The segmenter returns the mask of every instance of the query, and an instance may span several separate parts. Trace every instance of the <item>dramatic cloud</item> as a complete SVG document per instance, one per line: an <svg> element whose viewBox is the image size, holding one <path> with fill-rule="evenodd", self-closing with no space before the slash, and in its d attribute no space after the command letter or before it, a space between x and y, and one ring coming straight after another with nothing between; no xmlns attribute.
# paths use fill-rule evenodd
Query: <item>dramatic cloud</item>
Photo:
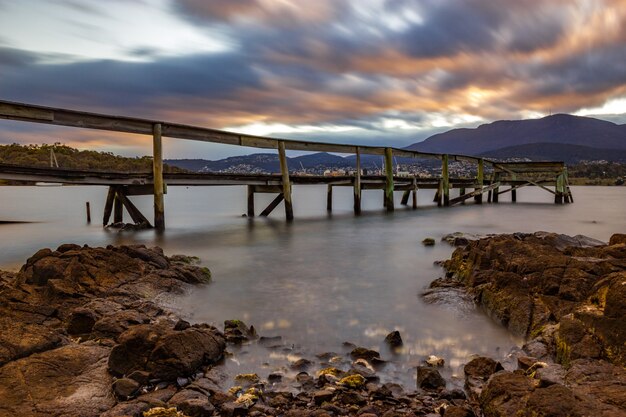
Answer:
<svg viewBox="0 0 626 417"><path fill-rule="evenodd" d="M27 2L13 3L0 0L0 99L5 99L172 120L254 133L333 140L385 141L404 146L437 130L507 118L534 117L553 112L626 112L626 43L626 2L619 0L358 0L306 2L302 0L170 0L112 1L106 9L97 0L46 2L35 0L50 16L63 16L63 20L46 19ZM42 137L42 129L35 134L12 132L19 141Z"/></svg>

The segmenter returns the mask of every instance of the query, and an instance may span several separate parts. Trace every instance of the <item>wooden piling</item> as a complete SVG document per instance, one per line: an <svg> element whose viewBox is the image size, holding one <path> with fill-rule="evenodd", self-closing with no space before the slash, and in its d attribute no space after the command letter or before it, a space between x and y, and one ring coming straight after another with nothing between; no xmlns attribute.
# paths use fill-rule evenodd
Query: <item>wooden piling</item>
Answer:
<svg viewBox="0 0 626 417"><path fill-rule="evenodd" d="M254 198L255 190L255 186L253 185L248 185L247 188L247 216L250 217L254 217L255 215Z"/></svg>
<svg viewBox="0 0 626 417"><path fill-rule="evenodd" d="M356 147L356 168L354 182L354 211L355 215L359 215L361 212L361 170L360 155L360 151L359 147Z"/></svg>
<svg viewBox="0 0 626 417"><path fill-rule="evenodd" d="M405 205L404 206L408 205L408 201L411 193L411 190L405 190L403 193L403 195L401 201L401 205Z"/></svg>
<svg viewBox="0 0 626 417"><path fill-rule="evenodd" d="M384 152L385 158L385 171L386 177L385 192L385 196L384 200L387 211L394 211L394 189L393 166L393 153L392 148L387 147Z"/></svg>
<svg viewBox="0 0 626 417"><path fill-rule="evenodd" d="M153 126L153 173L154 195L154 225L157 230L161 231L165 229L164 204L164 191L163 168L162 137L162 127L160 123L155 123Z"/></svg>
<svg viewBox="0 0 626 417"><path fill-rule="evenodd" d="M557 176L556 180L555 193L555 204L563 204L563 199L565 192L565 188L563 171Z"/></svg>
<svg viewBox="0 0 626 417"><path fill-rule="evenodd" d="M278 144L279 160L282 177L283 197L284 197L285 211L287 221L293 221L293 211L291 190L291 186L288 167L285 150L285 145L284 141L279 141Z"/></svg>
<svg viewBox="0 0 626 417"><path fill-rule="evenodd" d="M499 187L495 187L492 193L492 202L494 203L498 203L499 197ZM499 182L500 178L500 174L501 173L495 172L493 177L495 183Z"/></svg>
<svg viewBox="0 0 626 417"><path fill-rule="evenodd" d="M333 192L333 188L332 184L328 184L327 187L327 211L330 212L332 211L332 206Z"/></svg>
<svg viewBox="0 0 626 417"><path fill-rule="evenodd" d="M412 207L413 209L417 209L417 190L418 192L417 183L417 179L414 177L413 176L412 182L413 186L412 195Z"/></svg>
<svg viewBox="0 0 626 417"><path fill-rule="evenodd" d="M466 188L462 187L459 190L459 197L460 197L466 194ZM465 200L464 199L461 203L461 204L465 204Z"/></svg>
<svg viewBox="0 0 626 417"><path fill-rule="evenodd" d="M115 188L111 186L110 186L108 190L107 196L104 209L103 220L103 226L107 226L108 225L113 208L115 197Z"/></svg>
<svg viewBox="0 0 626 417"><path fill-rule="evenodd" d="M91 217L90 202L86 202L86 209L87 223L91 223Z"/></svg>
<svg viewBox="0 0 626 417"><path fill-rule="evenodd" d="M449 194L449 167L448 160L449 158L447 154L443 154L442 157L442 182L443 206L449 206L450 197Z"/></svg>
<svg viewBox="0 0 626 417"><path fill-rule="evenodd" d="M113 222L115 223L119 223L123 222L123 206L121 198L120 190L116 188L115 195L113 210Z"/></svg>
<svg viewBox="0 0 626 417"><path fill-rule="evenodd" d="M478 188L474 188L476 192L478 189L482 189L484 185L484 161L483 159L479 159L478 163L477 172L477 177L476 177ZM480 193L474 197L474 200L476 204L482 204L483 198L483 193Z"/></svg>

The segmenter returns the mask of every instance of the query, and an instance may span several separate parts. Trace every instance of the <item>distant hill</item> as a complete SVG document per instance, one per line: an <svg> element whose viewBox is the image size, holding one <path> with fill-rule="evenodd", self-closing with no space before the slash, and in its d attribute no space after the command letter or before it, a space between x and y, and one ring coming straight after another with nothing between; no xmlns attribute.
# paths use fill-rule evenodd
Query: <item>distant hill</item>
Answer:
<svg viewBox="0 0 626 417"><path fill-rule="evenodd" d="M51 151L53 151L60 168L88 170L134 172L152 172L152 157L147 156L130 158L119 156L109 152L102 152L86 150L80 150L61 144L57 144L26 145L14 144L0 145L0 163L36 167L49 167ZM163 166L165 172L175 172L182 170L167 165Z"/></svg>
<svg viewBox="0 0 626 417"><path fill-rule="evenodd" d="M583 161L595 161L604 160L608 161L626 163L626 149L599 149L587 146L565 144L547 143L534 143L525 145L513 146L499 149L481 154L483 157L496 159L519 158L528 158L534 161L563 161L569 164L574 164Z"/></svg>
<svg viewBox="0 0 626 417"><path fill-rule="evenodd" d="M196 171L202 171L211 172L242 168L254 168L268 172L280 172L278 155L273 153L258 153L254 154L225 158L220 160L211 160L195 159L191 160L183 159L179 160L173 159L163 161L169 165ZM290 169L313 168L322 166L327 167L349 167L355 163L343 157L327 153L321 152L295 157L287 158Z"/></svg>
<svg viewBox="0 0 626 417"><path fill-rule="evenodd" d="M599 149L608 149L626 150L626 125L618 125L614 123L588 117L583 117L564 114L558 114L538 119L510 121L497 121L489 124L485 124L473 129L455 129L432 136L422 142L416 143L406 148L425 152L454 153L472 155L479 155L500 149L532 144L563 144L584 146Z"/></svg>

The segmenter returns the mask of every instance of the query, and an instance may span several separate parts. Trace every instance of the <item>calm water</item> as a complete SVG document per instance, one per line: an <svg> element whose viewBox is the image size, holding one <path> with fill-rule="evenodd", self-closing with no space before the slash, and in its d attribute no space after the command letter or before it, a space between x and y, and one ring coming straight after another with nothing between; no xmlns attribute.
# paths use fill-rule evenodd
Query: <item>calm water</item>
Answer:
<svg viewBox="0 0 626 417"><path fill-rule="evenodd" d="M226 362L230 373L255 371L263 376L302 356L315 360L314 354L329 351L341 353L344 341L378 349L385 335L395 329L400 330L405 342L405 353L395 358L383 371L383 379L412 384L412 367L427 355L434 354L445 358L447 374L458 373L460 365L474 354L486 354L502 357L519 342L479 311L466 312L423 303L418 293L442 273L432 262L450 257L453 248L442 242L429 249L419 243L426 237L440 238L447 233L458 231L478 234L544 230L570 234L582 234L606 241L612 233L626 231L626 187L577 187L573 189L576 204L560 206L551 204L551 195L539 189L525 189L518 192L518 204L511 204L506 194L499 205L487 204L480 207L469 204L448 209L432 207L432 191L419 191L419 210L399 208L391 215L382 212L382 191L364 191L364 216L352 217L351 188L336 189L332 218L325 211L325 187L294 187L295 223L288 225L283 220L282 205L267 219L247 219L240 216L245 210L245 189L241 187L184 188L170 187L166 200L167 231L162 237L149 230L137 233L106 231L99 225L106 189L99 187L0 187L0 220L30 221L35 223L1 224L2 242L0 265L5 269L17 269L27 257L41 247L54 247L66 242L94 245L137 243L162 246L168 254L181 253L198 256L213 272L214 283L173 302L178 310L190 320L209 322L221 327L225 319L239 318L255 326L262 336L280 335L292 350L286 351L247 346ZM135 197L134 201L144 213L151 214L151 197ZM91 201L94 223L86 225L84 204ZM257 196L257 212L270 202L272 195Z"/></svg>

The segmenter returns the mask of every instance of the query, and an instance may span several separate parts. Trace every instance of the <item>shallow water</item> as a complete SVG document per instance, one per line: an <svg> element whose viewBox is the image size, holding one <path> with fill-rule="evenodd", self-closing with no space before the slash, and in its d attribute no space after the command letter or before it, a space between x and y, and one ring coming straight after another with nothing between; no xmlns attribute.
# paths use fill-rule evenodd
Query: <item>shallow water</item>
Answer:
<svg viewBox="0 0 626 417"><path fill-rule="evenodd" d="M520 342L478 310L424 304L418 293L443 272L432 262L449 257L453 249L444 242L428 248L419 243L427 236L438 240L445 234L457 231L479 234L545 230L573 235L581 234L607 241L612 233L626 230L626 187L574 187L575 204L559 206L551 204L551 195L540 189L518 190L518 203L512 205L505 194L499 204L467 205L442 210L432 206L432 192L420 190L418 211L400 207L392 214L383 213L381 191L364 191L364 216L353 217L351 188L335 189L333 216L328 216L325 210L326 187L294 187L295 223L285 224L280 206L269 219L249 219L240 217L246 208L244 187L181 188L170 187L166 200L167 231L162 237L151 231L132 233L103 230L99 223L106 192L104 187L0 187L0 221L31 221L35 223L1 224L2 242L0 265L5 269L18 269L25 259L41 247L54 247L67 242L94 245L137 243L162 246L168 254L181 253L198 256L213 272L213 283L173 302L178 311L190 320L208 322L221 328L224 320L238 318L254 326L262 336L281 335L288 349L269 350L255 345L245 346L226 362L228 373L257 372L263 377L303 355L320 365L314 354L330 351L344 353L343 341L378 349L387 332L399 329L406 345L402 356L383 355L392 362L381 371L382 378L412 385L414 371L410 368L431 353L446 359L445 373L454 375L474 353L502 357ZM151 197L137 197L133 200L146 215L151 213ZM91 201L94 224L85 224L85 201ZM272 199L272 195L257 196L257 212Z"/></svg>

